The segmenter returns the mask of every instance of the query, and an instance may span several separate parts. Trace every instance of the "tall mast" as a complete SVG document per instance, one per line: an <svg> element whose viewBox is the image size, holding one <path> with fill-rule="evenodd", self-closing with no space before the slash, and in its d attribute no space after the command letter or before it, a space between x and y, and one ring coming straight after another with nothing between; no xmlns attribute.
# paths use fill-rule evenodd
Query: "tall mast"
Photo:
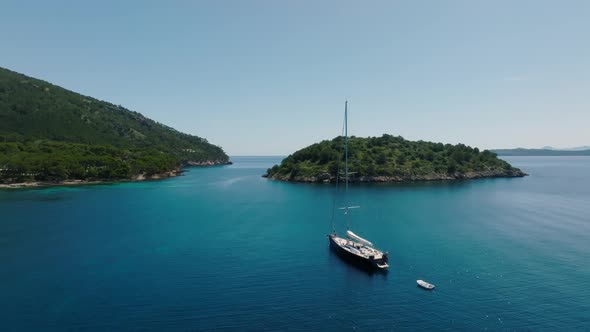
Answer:
<svg viewBox="0 0 590 332"><path fill-rule="evenodd" d="M349 175L348 168L348 143L347 122L347 99L345 102L345 203L348 207L348 180ZM345 211L345 215L347 230L351 229L350 228L350 224L348 212L348 208L347 207Z"/></svg>
<svg viewBox="0 0 590 332"><path fill-rule="evenodd" d="M348 169L348 143L347 124L347 99L345 102L345 191L347 194L348 188L348 178L349 174Z"/></svg>

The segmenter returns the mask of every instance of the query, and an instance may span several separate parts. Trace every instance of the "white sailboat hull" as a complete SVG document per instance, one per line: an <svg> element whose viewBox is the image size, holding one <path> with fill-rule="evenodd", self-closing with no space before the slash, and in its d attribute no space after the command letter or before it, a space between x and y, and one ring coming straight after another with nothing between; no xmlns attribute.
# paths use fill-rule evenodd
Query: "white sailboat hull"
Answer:
<svg viewBox="0 0 590 332"><path fill-rule="evenodd" d="M417 285L425 289L430 290L434 289L435 286L425 281L421 280L417 280Z"/></svg>

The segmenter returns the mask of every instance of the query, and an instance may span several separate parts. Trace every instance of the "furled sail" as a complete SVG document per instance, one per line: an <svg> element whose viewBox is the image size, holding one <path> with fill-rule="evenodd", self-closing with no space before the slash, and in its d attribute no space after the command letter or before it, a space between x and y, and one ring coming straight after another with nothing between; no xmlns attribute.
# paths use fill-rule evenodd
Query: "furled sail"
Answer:
<svg viewBox="0 0 590 332"><path fill-rule="evenodd" d="M373 244L369 241L355 234L351 231L348 230L347 232L347 236L352 239L360 242L368 246L373 246Z"/></svg>

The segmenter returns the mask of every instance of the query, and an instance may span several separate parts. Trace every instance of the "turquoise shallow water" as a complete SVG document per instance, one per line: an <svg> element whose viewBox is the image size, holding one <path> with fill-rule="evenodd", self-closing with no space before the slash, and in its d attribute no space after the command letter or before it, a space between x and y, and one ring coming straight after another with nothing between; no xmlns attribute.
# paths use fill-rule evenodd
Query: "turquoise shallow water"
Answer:
<svg viewBox="0 0 590 332"><path fill-rule="evenodd" d="M353 230L391 253L389 274L370 274L344 263L327 249L334 189L330 186L293 184L269 181L259 176L280 158L258 157L236 157L232 166L190 169L185 176L164 181L36 190L0 191L0 330L318 330L514 330L521 331L590 330L590 157L513 157L505 159L532 175L521 179L496 179L449 183L351 186L350 201L363 207L352 212ZM436 284L436 290L428 293L416 287L415 279L424 279Z"/></svg>

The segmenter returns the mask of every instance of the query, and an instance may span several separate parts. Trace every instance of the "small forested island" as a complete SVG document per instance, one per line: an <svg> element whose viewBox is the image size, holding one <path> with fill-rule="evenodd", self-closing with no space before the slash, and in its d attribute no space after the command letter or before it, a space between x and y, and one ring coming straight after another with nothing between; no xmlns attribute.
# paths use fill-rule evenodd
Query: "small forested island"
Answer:
<svg viewBox="0 0 590 332"><path fill-rule="evenodd" d="M522 177L528 175L500 158L495 154L486 150L482 151L462 144L455 145L420 141L409 141L401 137L384 134L380 137L350 137L348 143L350 182L389 182L468 179L495 177ZM344 170L343 149L344 137L337 137L332 140L327 140L311 145L296 152L284 159L280 164L268 169L264 177L277 180L300 182L334 182L339 171L342 177Z"/></svg>
<svg viewBox="0 0 590 332"><path fill-rule="evenodd" d="M501 149L491 150L495 153L501 156L590 156L590 149L576 150L568 150L546 149L533 149L517 148L515 149Z"/></svg>
<svg viewBox="0 0 590 332"><path fill-rule="evenodd" d="M182 133L145 117L140 113L129 111L123 107L78 94L47 82L29 77L0 67L0 187L96 182L151 179L179 175L181 167L189 165L217 165L229 163L229 158L220 147L208 143L206 139Z"/></svg>

